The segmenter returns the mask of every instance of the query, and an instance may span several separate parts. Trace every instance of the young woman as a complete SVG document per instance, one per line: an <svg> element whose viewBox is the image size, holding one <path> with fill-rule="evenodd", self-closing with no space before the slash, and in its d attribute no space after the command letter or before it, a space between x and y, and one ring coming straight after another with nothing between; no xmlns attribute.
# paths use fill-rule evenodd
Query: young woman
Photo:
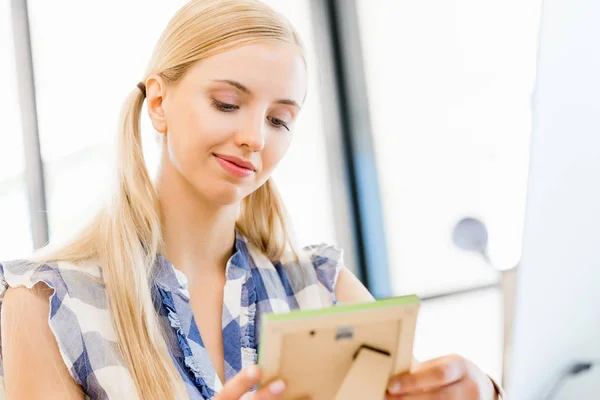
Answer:
<svg viewBox="0 0 600 400"><path fill-rule="evenodd" d="M255 364L259 338L256 330L263 312L330 306L336 302L372 301L371 295L343 265L341 251L330 245L297 248L281 201L270 177L291 143L294 124L305 98L307 86L306 65L299 37L286 20L258 0L195 0L184 6L172 19L157 44L144 78L124 102L119 135L118 174L112 198L79 235L63 247L44 249L28 261L1 264L3 392L7 399L219 399L239 399L259 381L261 372ZM395 399L491 399L497 396L491 380L473 364L456 355L421 363L409 374L392 379L388 397ZM154 129L161 134L162 152L161 165L155 183L150 179L142 156L140 116L144 101ZM249 395L251 399L277 399L285 392L285 382L277 381ZM90 76L90 86L102 83Z"/></svg>

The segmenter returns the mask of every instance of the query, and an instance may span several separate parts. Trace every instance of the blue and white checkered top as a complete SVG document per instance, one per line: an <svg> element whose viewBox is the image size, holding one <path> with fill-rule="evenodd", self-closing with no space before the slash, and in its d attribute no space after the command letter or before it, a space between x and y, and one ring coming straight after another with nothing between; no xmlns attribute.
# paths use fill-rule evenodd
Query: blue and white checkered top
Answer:
<svg viewBox="0 0 600 400"><path fill-rule="evenodd" d="M97 265L73 265L61 262L46 264L40 267L21 262L0 263L0 303L7 288L22 286L32 288L37 282L44 282L55 291L50 298L49 325L57 341L61 355L71 375L90 399L138 399L137 393L132 379L118 350L115 330L112 325L106 290L102 282L102 269ZM294 309L322 308L336 303L334 288L342 263L342 252L336 247L324 244L304 248L306 257L298 261L283 262L270 260L243 237L237 233L234 253L227 263L223 303L222 326L226 381L243 368L256 363L261 315L266 312L282 313ZM154 298L161 322L166 328L167 340L173 360L186 386L190 400L211 399L221 390L222 384L209 358L192 313L187 285L187 278L163 257L159 256L156 263L156 277L154 283ZM0 398L4 398L3 382L0 382ZM4 375L0 358L0 376Z"/></svg>

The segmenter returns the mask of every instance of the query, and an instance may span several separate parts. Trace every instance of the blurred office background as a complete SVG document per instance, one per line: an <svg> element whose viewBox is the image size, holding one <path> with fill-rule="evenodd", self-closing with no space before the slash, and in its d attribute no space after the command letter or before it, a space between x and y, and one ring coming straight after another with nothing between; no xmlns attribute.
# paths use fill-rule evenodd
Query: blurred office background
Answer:
<svg viewBox="0 0 600 400"><path fill-rule="evenodd" d="M377 297L416 293L423 299L414 354L423 359L456 352L472 360L501 382L503 375L505 312L501 270L513 268L520 262L527 193L532 122L532 100L536 79L542 0L265 0L288 17L304 37L309 54L311 88L290 151L275 176L302 243L333 242L345 248L347 265L357 273ZM0 0L0 75L5 79L0 103L3 124L0 139L0 259L20 258L48 240L60 240L74 231L97 204L110 171L114 135L121 102L141 78L153 46L171 15L186 1L182 0L107 0L100 2L69 0ZM457 223L464 218L475 218L487 226L489 260L455 246L452 234ZM143 122L148 168L156 168L158 150L147 116Z"/></svg>

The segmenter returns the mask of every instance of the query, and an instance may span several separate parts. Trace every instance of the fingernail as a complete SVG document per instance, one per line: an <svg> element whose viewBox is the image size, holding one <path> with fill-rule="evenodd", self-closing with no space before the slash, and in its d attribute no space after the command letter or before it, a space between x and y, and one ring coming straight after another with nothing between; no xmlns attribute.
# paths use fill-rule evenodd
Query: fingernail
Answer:
<svg viewBox="0 0 600 400"><path fill-rule="evenodd" d="M269 385L269 389L272 394L274 395L278 395L284 392L285 388L285 383L281 380L279 380Z"/></svg>
<svg viewBox="0 0 600 400"><path fill-rule="evenodd" d="M396 381L388 387L388 392L391 394L399 394L401 390L401 387L400 382Z"/></svg>
<svg viewBox="0 0 600 400"><path fill-rule="evenodd" d="M255 365L251 366L250 366L247 371L247 375L250 379L254 379L258 378L259 374L259 368Z"/></svg>

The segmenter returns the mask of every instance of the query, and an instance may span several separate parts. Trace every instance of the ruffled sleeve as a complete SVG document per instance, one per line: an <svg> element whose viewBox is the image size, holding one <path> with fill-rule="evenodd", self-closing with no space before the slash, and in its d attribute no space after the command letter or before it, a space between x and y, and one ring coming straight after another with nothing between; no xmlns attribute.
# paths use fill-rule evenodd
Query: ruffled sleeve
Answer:
<svg viewBox="0 0 600 400"><path fill-rule="evenodd" d="M7 289L21 287L33 288L36 284L43 282L52 290L49 300L50 309L48 319L49 325L58 345L61 357L74 381L82 387L85 393L92 398L110 398L112 394L108 382L118 386L121 393L136 398L136 391L130 376L123 367L116 343L116 335L111 322L106 291L102 279L101 269L97 264L77 265L66 263L57 263L37 264L26 261L12 261L0 264L0 308Z"/></svg>
<svg viewBox="0 0 600 400"><path fill-rule="evenodd" d="M306 246L304 249L308 256L316 273L317 278L321 285L329 291L333 304L337 303L335 292L336 285L341 268L344 266L343 257L343 250L336 246L326 243L322 243L317 245Z"/></svg>

